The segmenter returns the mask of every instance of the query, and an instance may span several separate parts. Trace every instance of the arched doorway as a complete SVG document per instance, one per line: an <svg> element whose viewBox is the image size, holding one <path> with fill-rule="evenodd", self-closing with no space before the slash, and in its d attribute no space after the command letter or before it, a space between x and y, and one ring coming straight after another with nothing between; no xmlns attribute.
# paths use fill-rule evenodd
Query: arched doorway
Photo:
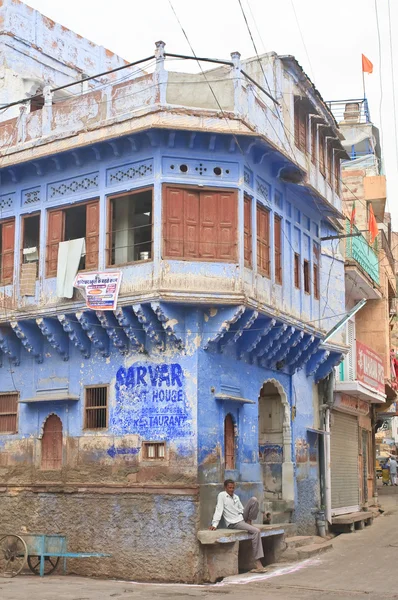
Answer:
<svg viewBox="0 0 398 600"><path fill-rule="evenodd" d="M291 420L290 407L284 390L281 384L275 380L269 380L261 387L259 398L259 458L262 469L264 489L277 499L294 500L294 481L293 477Z"/></svg>
<svg viewBox="0 0 398 600"><path fill-rule="evenodd" d="M224 456L225 470L231 470L235 469L235 431L233 419L231 414L227 414L225 418L224 425Z"/></svg>
<svg viewBox="0 0 398 600"><path fill-rule="evenodd" d="M50 414L47 418L44 424L41 445L41 468L44 470L58 470L62 468L63 440L63 430L61 418L54 414Z"/></svg>

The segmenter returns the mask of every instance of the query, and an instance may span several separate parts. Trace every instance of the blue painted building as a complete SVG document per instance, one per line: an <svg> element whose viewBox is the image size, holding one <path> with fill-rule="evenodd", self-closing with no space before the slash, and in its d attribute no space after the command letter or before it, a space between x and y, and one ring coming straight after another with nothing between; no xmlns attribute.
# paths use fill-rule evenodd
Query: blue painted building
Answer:
<svg viewBox="0 0 398 600"><path fill-rule="evenodd" d="M1 277L0 514L4 528L66 533L73 550L111 551L113 559L83 562L73 566L75 572L144 579L199 581L205 577L197 530L208 527L216 497L226 476L235 477L242 500L258 494L264 511L273 513L273 521L294 520L301 532L314 530L313 509L322 505L318 382L327 377L342 356L345 341L338 337L322 345L323 336L344 314L344 262L324 237L335 234L335 220L340 214L338 178L341 149L337 125L318 93L294 59L268 54L261 58L274 100L248 81L246 74L264 86L264 75L256 58L241 64L238 54L210 73L214 88L203 76L166 71L163 42L157 43L155 72L101 86L74 99L54 103L49 82L41 110L26 110L1 125ZM85 240L76 262L80 270L123 274L117 307L114 311L89 311L79 290L62 294L60 244L65 242L71 265L76 240Z"/></svg>

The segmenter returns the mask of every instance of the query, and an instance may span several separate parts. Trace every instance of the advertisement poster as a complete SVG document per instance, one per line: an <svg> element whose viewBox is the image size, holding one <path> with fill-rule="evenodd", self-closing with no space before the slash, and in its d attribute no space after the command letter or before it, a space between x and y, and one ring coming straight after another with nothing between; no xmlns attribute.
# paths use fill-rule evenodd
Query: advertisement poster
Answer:
<svg viewBox="0 0 398 600"><path fill-rule="evenodd" d="M122 272L96 272L84 273L84 272L77 275L74 282L74 287L84 290L86 299L86 304L89 309L103 311L116 309L122 276Z"/></svg>
<svg viewBox="0 0 398 600"><path fill-rule="evenodd" d="M385 390L385 384L384 367L382 358L370 348L357 341L356 343L357 359L357 379L363 383L383 393Z"/></svg>

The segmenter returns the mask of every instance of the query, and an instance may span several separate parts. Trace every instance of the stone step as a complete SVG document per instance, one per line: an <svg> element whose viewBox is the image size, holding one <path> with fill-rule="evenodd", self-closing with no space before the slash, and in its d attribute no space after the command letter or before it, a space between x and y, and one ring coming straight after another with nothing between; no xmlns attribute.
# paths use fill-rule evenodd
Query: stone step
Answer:
<svg viewBox="0 0 398 600"><path fill-rule="evenodd" d="M322 539L322 543L315 543L307 545L301 547L289 548L281 555L281 562L290 562L299 560L303 560L321 554L330 550L333 548L333 543L330 539L325 541L322 537L317 539Z"/></svg>
<svg viewBox="0 0 398 600"><path fill-rule="evenodd" d="M301 547L310 545L315 543L315 537L313 536L294 536L292 537L285 537L285 542L288 550L289 549L295 549ZM325 541L322 539L321 537L322 541Z"/></svg>

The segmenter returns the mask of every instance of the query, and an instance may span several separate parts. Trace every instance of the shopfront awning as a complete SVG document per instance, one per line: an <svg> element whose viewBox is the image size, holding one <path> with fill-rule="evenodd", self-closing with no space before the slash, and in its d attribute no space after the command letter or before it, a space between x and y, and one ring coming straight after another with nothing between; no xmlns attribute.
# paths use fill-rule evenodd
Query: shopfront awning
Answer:
<svg viewBox="0 0 398 600"><path fill-rule="evenodd" d="M366 401L373 404L384 404L386 401L386 394L383 393L357 380L352 381L346 381L336 382L335 387L335 392L343 393L358 399Z"/></svg>

